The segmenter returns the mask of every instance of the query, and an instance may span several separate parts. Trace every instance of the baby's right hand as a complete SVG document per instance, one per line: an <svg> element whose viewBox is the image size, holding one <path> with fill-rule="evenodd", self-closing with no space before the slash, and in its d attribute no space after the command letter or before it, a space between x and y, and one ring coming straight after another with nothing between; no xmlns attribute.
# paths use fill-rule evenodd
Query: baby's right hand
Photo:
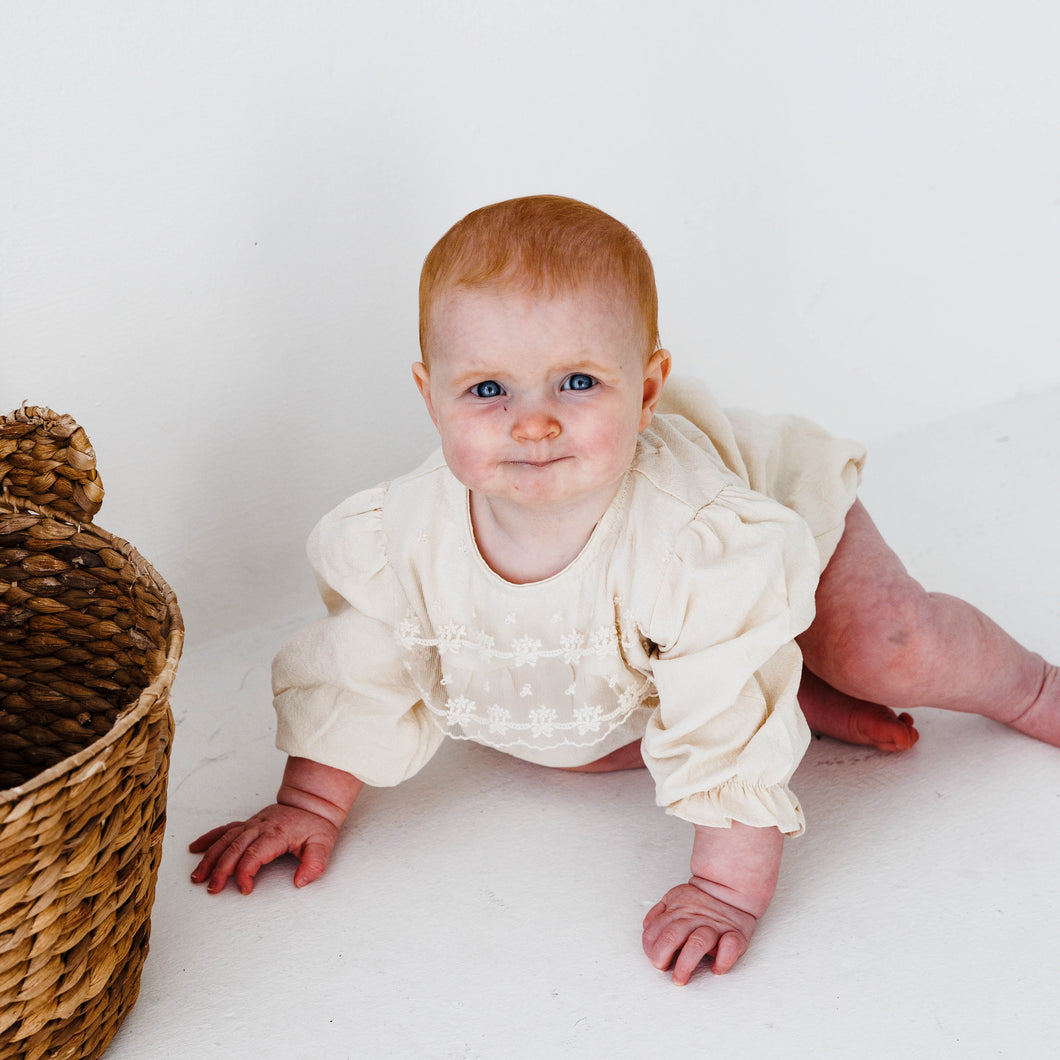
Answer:
<svg viewBox="0 0 1060 1060"><path fill-rule="evenodd" d="M244 895L252 891L254 877L263 865L286 853L293 853L300 861L294 877L295 886L302 887L318 878L324 871L342 825L364 783L348 772L303 758L289 756L276 802L245 821L232 823L212 830L190 843L192 853L206 853L190 877L194 883L208 882L209 893L219 893L232 875Z"/></svg>
<svg viewBox="0 0 1060 1060"><path fill-rule="evenodd" d="M243 895L251 893L255 876L262 866L287 853L293 854L300 860L294 876L295 887L303 887L323 874L338 836L337 825L310 811L289 805L272 804L245 821L230 823L205 833L190 844L190 852L205 854L190 876L194 883L207 882L207 891L212 894L220 892L232 875Z"/></svg>

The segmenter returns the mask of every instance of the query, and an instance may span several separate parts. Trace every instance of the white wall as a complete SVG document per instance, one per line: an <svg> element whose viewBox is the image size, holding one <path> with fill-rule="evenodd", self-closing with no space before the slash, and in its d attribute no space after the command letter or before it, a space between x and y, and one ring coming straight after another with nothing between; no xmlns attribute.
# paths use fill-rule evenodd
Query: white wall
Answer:
<svg viewBox="0 0 1060 1060"><path fill-rule="evenodd" d="M543 190L588 199L631 224L653 253L661 289L663 336L683 370L703 374L727 403L802 411L863 439L1060 381L1060 75L1060 8L1046 0L735 3L718 0L292 2L2 2L0 11L0 409L28 400L75 414L93 438L108 495L99 523L133 541L177 588L193 638L205 638L315 604L301 544L314 519L343 496L412 465L433 440L407 371L416 354L415 286L422 255L451 223L479 204Z"/></svg>

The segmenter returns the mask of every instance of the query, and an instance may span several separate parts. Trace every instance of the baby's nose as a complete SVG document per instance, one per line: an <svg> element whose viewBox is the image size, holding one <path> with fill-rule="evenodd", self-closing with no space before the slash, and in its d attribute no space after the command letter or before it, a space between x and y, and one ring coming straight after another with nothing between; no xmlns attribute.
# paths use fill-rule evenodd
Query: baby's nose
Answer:
<svg viewBox="0 0 1060 1060"><path fill-rule="evenodd" d="M512 437L518 441L538 441L551 439L557 437L562 430L556 417L544 408L538 407L524 410L518 414L512 427Z"/></svg>

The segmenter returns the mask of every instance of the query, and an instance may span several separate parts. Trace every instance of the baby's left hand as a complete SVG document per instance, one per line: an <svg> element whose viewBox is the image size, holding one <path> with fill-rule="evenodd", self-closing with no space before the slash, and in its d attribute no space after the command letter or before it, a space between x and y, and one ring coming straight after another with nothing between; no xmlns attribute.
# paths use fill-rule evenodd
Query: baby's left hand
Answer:
<svg viewBox="0 0 1060 1060"><path fill-rule="evenodd" d="M713 956L712 971L716 974L726 973L746 951L757 923L754 916L706 892L691 882L672 888L644 918L642 939L644 951L655 967L665 971L673 963L673 983L685 985L695 969L706 956Z"/></svg>

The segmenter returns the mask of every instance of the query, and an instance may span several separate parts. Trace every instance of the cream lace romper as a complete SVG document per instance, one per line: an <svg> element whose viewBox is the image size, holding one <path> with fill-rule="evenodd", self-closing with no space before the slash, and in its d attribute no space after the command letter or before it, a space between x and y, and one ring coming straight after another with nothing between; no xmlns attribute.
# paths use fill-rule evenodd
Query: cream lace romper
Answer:
<svg viewBox="0 0 1060 1060"><path fill-rule="evenodd" d="M275 659L273 674L279 749L351 772L370 785L395 785L422 769L446 736L478 742L550 767L584 765L638 738L662 807L694 823L725 826L733 820L799 834L805 821L789 783L810 736L796 701L802 659L793 638L811 623L817 578L838 542L858 481L864 451L854 443L838 441L804 419L723 412L703 388L678 384L640 441L632 468L583 551L567 568L542 582L514 586L496 575L479 556L471 528L467 494L437 453L410 475L359 493L325 516L310 536L308 551L329 614L294 636Z"/></svg>

